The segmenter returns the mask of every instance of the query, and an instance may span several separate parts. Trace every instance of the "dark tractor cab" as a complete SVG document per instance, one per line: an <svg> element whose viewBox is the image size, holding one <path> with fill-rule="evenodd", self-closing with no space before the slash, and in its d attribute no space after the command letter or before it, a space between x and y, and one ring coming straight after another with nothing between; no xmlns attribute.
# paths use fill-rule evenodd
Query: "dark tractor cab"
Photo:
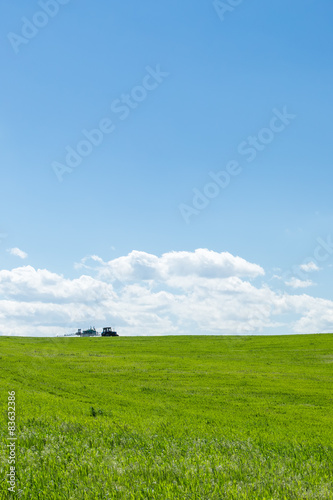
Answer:
<svg viewBox="0 0 333 500"><path fill-rule="evenodd" d="M111 327L104 327L101 336L112 337L119 336L116 331L113 331Z"/></svg>

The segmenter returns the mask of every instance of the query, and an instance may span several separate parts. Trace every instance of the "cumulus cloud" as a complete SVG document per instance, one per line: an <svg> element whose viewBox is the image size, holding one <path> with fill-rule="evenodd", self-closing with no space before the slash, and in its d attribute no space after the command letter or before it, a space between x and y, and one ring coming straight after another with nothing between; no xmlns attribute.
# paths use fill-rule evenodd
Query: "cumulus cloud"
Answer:
<svg viewBox="0 0 333 500"><path fill-rule="evenodd" d="M20 249L16 247L14 248L8 249L8 251L11 255L16 256L22 259L26 259L28 256L28 254Z"/></svg>
<svg viewBox="0 0 333 500"><path fill-rule="evenodd" d="M5 270L0 271L0 295L10 297L21 297L30 302L36 300L50 300L58 302L66 302L70 299L83 303L96 301L102 298L113 296L112 284L100 282L90 276L83 275L76 279L66 279L61 275L45 270L36 269L31 266L24 266L16 268L11 271Z"/></svg>
<svg viewBox="0 0 333 500"><path fill-rule="evenodd" d="M286 285L291 287L294 288L306 288L314 285L313 281L311 280L301 280L297 278L294 277L289 280L290 281L285 282Z"/></svg>
<svg viewBox="0 0 333 500"><path fill-rule="evenodd" d="M142 280L147 281L151 280L164 281L182 277L191 277L209 279L225 278L233 276L254 278L265 274L263 268L256 264L248 262L242 258L234 256L227 252L218 253L207 249L198 249L193 252L173 252L165 253L160 257L140 251L133 251L127 255L104 263L100 269L100 275L112 279L110 280L131 281Z"/></svg>
<svg viewBox="0 0 333 500"><path fill-rule="evenodd" d="M85 257L77 267L83 274L71 279L45 269L36 269L31 266L24 266L9 270L0 270L0 333L8 335L60 335L93 325L100 329L104 326L116 326L121 335L212 334L231 334L266 333L278 328L280 332L292 331L301 332L328 330L333 323L333 302L315 298L308 295L292 295L275 291L262 282L264 271L262 267L226 252L218 253L203 248L192 252L171 252L158 256L143 252L134 251L127 255L105 262L99 256Z"/></svg>
<svg viewBox="0 0 333 500"><path fill-rule="evenodd" d="M316 263L312 261L301 265L300 264L300 269L306 272L308 272L319 271L320 269Z"/></svg>

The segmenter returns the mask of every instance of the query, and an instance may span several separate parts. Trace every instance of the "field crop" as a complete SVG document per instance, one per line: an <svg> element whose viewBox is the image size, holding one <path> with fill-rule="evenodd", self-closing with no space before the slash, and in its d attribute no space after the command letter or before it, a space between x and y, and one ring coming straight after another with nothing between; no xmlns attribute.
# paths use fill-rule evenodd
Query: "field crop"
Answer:
<svg viewBox="0 0 333 500"><path fill-rule="evenodd" d="M333 429L333 335L312 335L261 337L245 336L136 337L102 338L18 338L0 337L1 441L0 469L1 473L0 499L13 498L51 500L119 499L134 500L219 500L332 499ZM17 434L16 449L16 493L7 490L8 457L7 394L15 390Z"/></svg>

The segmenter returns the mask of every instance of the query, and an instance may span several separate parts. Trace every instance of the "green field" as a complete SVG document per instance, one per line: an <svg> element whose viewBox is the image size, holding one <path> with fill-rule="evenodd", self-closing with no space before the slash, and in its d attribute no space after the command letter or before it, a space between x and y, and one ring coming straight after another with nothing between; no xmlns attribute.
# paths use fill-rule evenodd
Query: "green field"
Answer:
<svg viewBox="0 0 333 500"><path fill-rule="evenodd" d="M0 337L1 431L1 499L11 498L52 500L67 499L191 500L258 499L333 499L332 471L333 457L333 335L318 335L259 337L192 336L188 337L62 338L48 339ZM15 494L8 493L7 401L8 391L15 391L17 428L16 455L17 486Z"/></svg>

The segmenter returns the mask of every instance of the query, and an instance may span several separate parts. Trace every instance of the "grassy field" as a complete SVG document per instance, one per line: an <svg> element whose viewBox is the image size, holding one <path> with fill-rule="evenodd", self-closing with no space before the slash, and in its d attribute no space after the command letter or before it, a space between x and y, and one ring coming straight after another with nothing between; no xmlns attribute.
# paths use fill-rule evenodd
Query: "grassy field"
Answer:
<svg viewBox="0 0 333 500"><path fill-rule="evenodd" d="M333 457L333 335L317 335L265 337L199 337L67 338L44 339L0 337L1 433L1 499L11 498L52 500L70 499L183 500L266 499L333 499L332 471ZM17 427L16 454L17 487L15 495L8 493L7 401L8 391L15 391Z"/></svg>

